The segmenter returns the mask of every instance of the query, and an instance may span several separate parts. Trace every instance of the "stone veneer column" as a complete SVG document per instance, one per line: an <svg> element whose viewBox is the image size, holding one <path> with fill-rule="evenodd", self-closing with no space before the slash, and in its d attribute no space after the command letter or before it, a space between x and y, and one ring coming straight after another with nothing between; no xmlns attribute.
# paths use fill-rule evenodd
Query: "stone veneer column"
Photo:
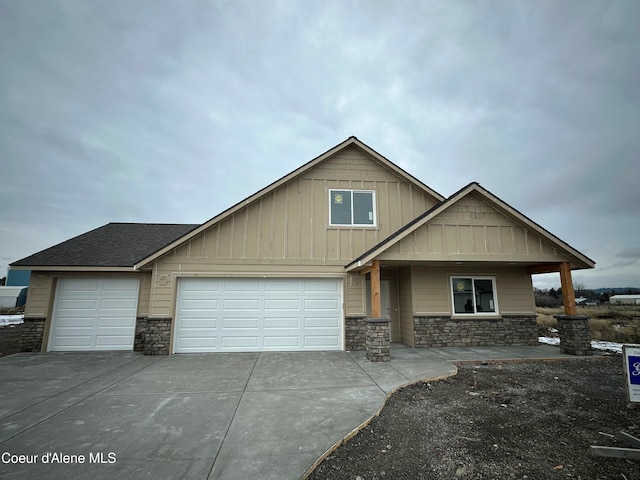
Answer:
<svg viewBox="0 0 640 480"><path fill-rule="evenodd" d="M367 325L364 317L345 317L345 350L350 351L359 351L366 350Z"/></svg>
<svg viewBox="0 0 640 480"><path fill-rule="evenodd" d="M390 360L390 319L367 318L365 321L367 327L366 340L366 357L369 362L385 362Z"/></svg>
<svg viewBox="0 0 640 480"><path fill-rule="evenodd" d="M146 331L144 334L144 355L168 355L169 353L172 323L172 317L165 317L163 318L146 318Z"/></svg>
<svg viewBox="0 0 640 480"><path fill-rule="evenodd" d="M25 317L23 323L21 339L21 350L24 352L41 352L42 350L43 337L44 333L44 327L46 319L45 317Z"/></svg>
<svg viewBox="0 0 640 480"><path fill-rule="evenodd" d="M560 339L560 348L562 353L572 354L578 356L588 356L592 354L591 347L591 336L588 321L590 317L579 315L559 315L555 317L558 323L558 331Z"/></svg>

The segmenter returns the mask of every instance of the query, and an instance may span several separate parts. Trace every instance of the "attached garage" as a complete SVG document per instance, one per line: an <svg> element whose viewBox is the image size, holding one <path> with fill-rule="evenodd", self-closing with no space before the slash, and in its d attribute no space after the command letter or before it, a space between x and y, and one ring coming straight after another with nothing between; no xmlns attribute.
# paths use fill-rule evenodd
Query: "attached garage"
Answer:
<svg viewBox="0 0 640 480"><path fill-rule="evenodd" d="M342 279L240 278L181 278L178 284L178 290L174 342L174 353L209 352L343 350L342 312Z"/></svg>
<svg viewBox="0 0 640 480"><path fill-rule="evenodd" d="M48 346L48 351L88 351L133 350L139 285L138 279L111 278L63 278L58 280L51 328Z"/></svg>

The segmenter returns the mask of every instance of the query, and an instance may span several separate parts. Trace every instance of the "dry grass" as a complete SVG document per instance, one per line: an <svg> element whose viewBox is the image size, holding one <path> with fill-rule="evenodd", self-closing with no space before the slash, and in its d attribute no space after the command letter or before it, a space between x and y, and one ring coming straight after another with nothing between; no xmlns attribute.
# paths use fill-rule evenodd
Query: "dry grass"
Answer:
<svg viewBox="0 0 640 480"><path fill-rule="evenodd" d="M590 317L589 324L593 340L601 340L622 343L640 343L640 306L622 306L600 305L602 306L581 307L577 307L577 314ZM539 326L549 328L557 328L557 322L553 315L560 315L564 313L563 308L552 308L540 307L536 309L538 316L537 322Z"/></svg>

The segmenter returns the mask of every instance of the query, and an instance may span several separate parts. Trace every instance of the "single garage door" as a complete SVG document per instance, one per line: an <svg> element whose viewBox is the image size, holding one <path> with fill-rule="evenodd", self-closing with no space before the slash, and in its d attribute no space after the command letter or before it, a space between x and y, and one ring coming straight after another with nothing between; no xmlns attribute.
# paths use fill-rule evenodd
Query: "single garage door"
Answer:
<svg viewBox="0 0 640 480"><path fill-rule="evenodd" d="M340 279L262 279L236 278L232 279L206 278L202 279L184 278L179 280L174 349L175 353L204 352L213 352L329 350L341 350L343 342L342 321L342 284Z"/></svg>
<svg viewBox="0 0 640 480"><path fill-rule="evenodd" d="M49 351L133 350L139 283L138 279L119 279L83 278L81 279L59 279L57 288L49 344Z"/></svg>

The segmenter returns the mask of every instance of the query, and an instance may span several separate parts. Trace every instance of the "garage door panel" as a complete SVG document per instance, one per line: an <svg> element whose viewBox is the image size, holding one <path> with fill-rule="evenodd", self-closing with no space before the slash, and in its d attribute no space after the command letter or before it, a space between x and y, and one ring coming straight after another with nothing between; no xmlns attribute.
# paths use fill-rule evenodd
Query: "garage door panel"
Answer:
<svg viewBox="0 0 640 480"><path fill-rule="evenodd" d="M269 336L264 336L264 349L282 349L283 347L292 348L300 348L300 337L296 336L277 336L273 337Z"/></svg>
<svg viewBox="0 0 640 480"><path fill-rule="evenodd" d="M227 317L223 319L223 330L246 329L250 329L255 330L259 328L259 318L231 318Z"/></svg>
<svg viewBox="0 0 640 480"><path fill-rule="evenodd" d="M204 331L218 328L218 319L212 318L190 318L184 319L183 317L182 322L182 327L184 330L199 329Z"/></svg>
<svg viewBox="0 0 640 480"><path fill-rule="evenodd" d="M225 350L247 349L251 349L255 350L258 349L258 336L226 336L226 335L221 338L222 349Z"/></svg>
<svg viewBox="0 0 640 480"><path fill-rule="evenodd" d="M135 328L135 323L132 319L128 317L118 316L102 316L98 318L98 328L111 328L109 329L118 328L123 329L123 331L128 332L133 328Z"/></svg>
<svg viewBox="0 0 640 480"><path fill-rule="evenodd" d="M111 347L115 345L119 345L123 347L128 346L131 341L131 336L127 335L101 335L96 337L96 347L102 347L111 349Z"/></svg>
<svg viewBox="0 0 640 480"><path fill-rule="evenodd" d="M339 293L340 284L336 282L328 282L320 280L307 280L304 284L304 292L308 293L317 292L335 293Z"/></svg>
<svg viewBox="0 0 640 480"><path fill-rule="evenodd" d="M106 299L104 298L100 300L99 305L100 310L126 311L128 312L136 308L137 303L137 299L111 298Z"/></svg>
<svg viewBox="0 0 640 480"><path fill-rule="evenodd" d="M218 308L218 299L204 299L188 299L182 300L181 305L182 310L193 310L216 311Z"/></svg>
<svg viewBox="0 0 640 480"><path fill-rule="evenodd" d="M267 317L264 318L264 329L296 329L300 328L300 317L282 317L274 317L273 318Z"/></svg>
<svg viewBox="0 0 640 480"><path fill-rule="evenodd" d="M58 319L55 326L59 329L80 328L86 328L93 329L94 325L94 317L85 315L86 316L66 316Z"/></svg>
<svg viewBox="0 0 640 480"><path fill-rule="evenodd" d="M269 311L273 310L277 311L294 310L299 310L301 303L298 299L270 299L266 298L264 302L264 307L265 311Z"/></svg>
<svg viewBox="0 0 640 480"><path fill-rule="evenodd" d="M184 337L179 340L179 347L185 351L202 352L211 351L216 348L217 337L213 336L197 336L193 337Z"/></svg>
<svg viewBox="0 0 640 480"><path fill-rule="evenodd" d="M296 294L301 292L301 285L299 281L295 280L287 280L279 279L281 280L270 282L266 282L264 288L265 292L283 294Z"/></svg>
<svg viewBox="0 0 640 480"><path fill-rule="evenodd" d="M129 296L137 293L138 283L138 279L103 279L102 282L102 291L106 293L111 292L119 292Z"/></svg>
<svg viewBox="0 0 640 480"><path fill-rule="evenodd" d="M94 299L88 299L84 300L80 299L64 299L59 302L59 310L63 310L72 311L83 309L92 310L96 309L98 305L98 301Z"/></svg>
<svg viewBox="0 0 640 480"><path fill-rule="evenodd" d="M247 311L258 311L260 307L260 301L256 299L224 299L223 302L223 309L225 312L230 310Z"/></svg>
<svg viewBox="0 0 640 480"><path fill-rule="evenodd" d="M67 292L76 292L99 291L99 284L100 284L98 280L80 279L63 279L61 286L62 291Z"/></svg>
<svg viewBox="0 0 640 480"><path fill-rule="evenodd" d="M215 290L207 288L208 279L194 279L184 278L179 280L175 328L174 351L178 353L220 351L299 350L340 350L342 346L342 288L340 279L214 279L218 286ZM207 316L218 319L218 323L196 333L191 330L194 316ZM218 337L218 344L198 345L191 340L185 344L185 339L192 339L200 335ZM203 308L196 313L188 308L194 300L206 300L212 301L211 308ZM201 295L206 291L209 295L208 299Z"/></svg>
<svg viewBox="0 0 640 480"><path fill-rule="evenodd" d="M334 328L338 327L338 320L334 317L306 317L304 320L304 326L307 328Z"/></svg>
<svg viewBox="0 0 640 480"><path fill-rule="evenodd" d="M50 351L129 350L133 350L139 283L137 279L109 279L81 278L76 279L61 279L58 283L48 347Z"/></svg>
<svg viewBox="0 0 640 480"><path fill-rule="evenodd" d="M223 282L223 291L227 293L242 292L240 293L253 292L260 292L261 280L249 280L240 282L228 281L228 280Z"/></svg>
<svg viewBox="0 0 640 480"><path fill-rule="evenodd" d="M305 337L305 347L315 347L324 349L330 346L338 347L340 343L339 341L339 337L330 335L320 336L309 335Z"/></svg>
<svg viewBox="0 0 640 480"><path fill-rule="evenodd" d="M63 335L58 338L58 345L62 347L67 347L66 350L77 350L81 349L84 350L92 346L92 341L93 337L91 335L79 336L80 335L66 336Z"/></svg>

